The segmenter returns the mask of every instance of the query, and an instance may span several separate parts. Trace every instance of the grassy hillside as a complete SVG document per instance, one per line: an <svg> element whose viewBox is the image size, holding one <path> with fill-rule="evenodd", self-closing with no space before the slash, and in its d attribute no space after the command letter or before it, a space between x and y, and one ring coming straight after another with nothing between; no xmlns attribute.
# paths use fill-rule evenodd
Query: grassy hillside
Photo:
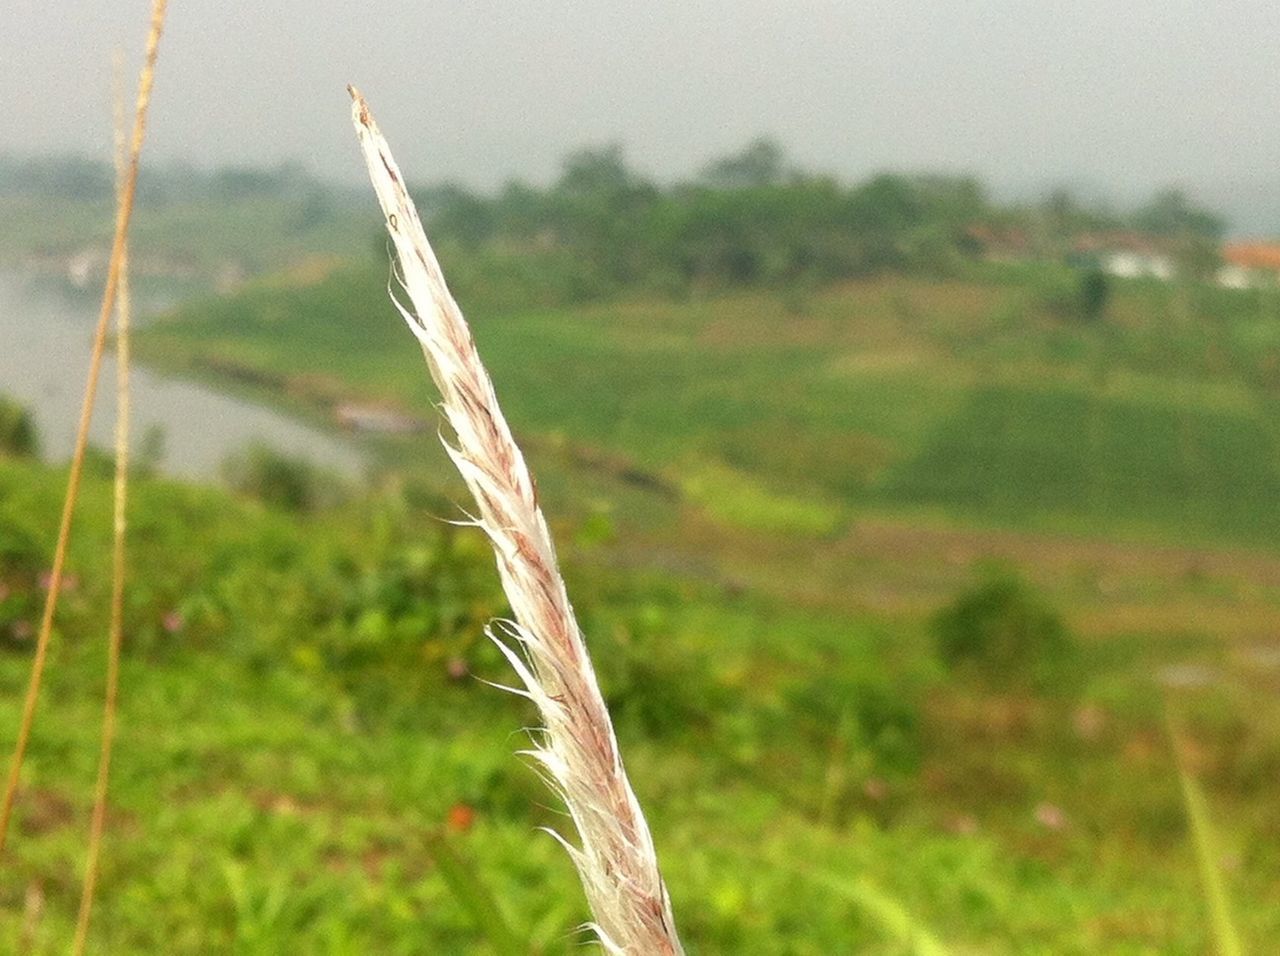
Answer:
<svg viewBox="0 0 1280 956"><path fill-rule="evenodd" d="M1173 764L1163 741L1153 671L1193 654L1244 679L1175 696L1196 746L1193 756L1223 830L1245 938L1276 938L1276 812L1269 795L1280 756L1272 683L1209 641L1111 640L1051 692L1004 691L963 679L945 681L922 627L877 615L810 612L685 576L609 571L579 527L559 526L570 578L641 800L648 808L687 942L694 951L759 953L902 952L894 934L913 919L961 951L1201 951L1208 937ZM542 952L571 952L585 911L567 858L536 826L563 824L532 773L510 755L531 715L520 702L464 675L506 680L504 665L478 635L481 623L503 609L483 543L416 510L401 493L381 492L309 517L281 513L213 491L143 480L137 484L122 727L95 938L102 952L484 952L484 936L440 874L435 839L441 833L495 895L506 918ZM109 503L106 478L90 478L46 694L22 790L0 902L0 937L9 951L61 952L70 931L88 815L101 684ZM11 735L29 662L31 621L55 521L60 476L34 465L0 460L0 532L4 533L0 729Z"/></svg>
<svg viewBox="0 0 1280 956"><path fill-rule="evenodd" d="M1222 831L1225 874L1247 940L1276 938L1277 815L1271 793L1280 754L1274 638L1280 619L1280 560L1272 548L1274 305L1269 299L1136 285L1119 289L1100 325L1062 318L1054 276L1008 273L940 283L886 278L808 294L753 292L711 299L510 311L477 294L476 334L536 468L569 560L569 575L691 948L717 952L898 952L893 936L914 918L961 951L1203 951L1209 935L1177 779L1162 727L1166 699L1186 728L1188 755ZM530 716L515 702L457 674L505 680L505 667L477 635L502 604L480 542L435 520L452 494L429 435L379 442L387 488L318 514L287 516L210 491L143 484L134 609L139 630L127 673L117 828L99 928L108 949L226 946L376 951L475 949L483 938L434 862L431 839L441 830L493 891L510 921L548 953L571 948L570 928L586 916L566 860L532 828L558 820L530 774L508 756ZM355 268L306 283L275 281L185 309L142 337L151 360L230 380L324 416L338 398L377 399L429 416L433 399L418 357L385 299L385 272ZM91 767L100 583L72 597L15 844L24 879L7 886L5 933L22 936L24 898L47 898L39 933L55 949L70 917ZM1043 680L945 666L931 638L931 617L960 593L953 622L1001 592L971 588L993 555L1020 568L1079 643ZM5 465L4 522L49 541L57 484L32 465ZM76 572L86 582L102 582L103 487L97 485ZM27 658L18 639L3 663L9 727ZM1039 603L1001 620L1040 621ZM484 283L462 269L459 292Z"/></svg>
<svg viewBox="0 0 1280 956"><path fill-rule="evenodd" d="M1275 633L1280 626L1280 563L1269 502L1280 489L1274 410L1280 318L1270 297L1140 285L1118 287L1102 323L1063 313L1063 275L1006 271L945 281L887 278L833 288L512 310L522 293L461 262L456 282L513 423L530 453L569 563L568 574L692 950L759 953L896 952L913 919L962 952L1203 951L1209 936L1178 780L1162 726L1168 699L1223 835L1225 878L1247 940L1280 935L1273 784L1280 759ZM531 713L470 677L509 679L480 630L504 606L482 541L437 521L460 498L430 434L372 443L383 470L373 489L309 513L286 513L217 492L143 480L139 487L124 725L97 939L105 951L483 951L486 937L441 867L440 833L497 898L506 919L541 952L568 952L586 914L567 859L534 828L562 823L532 774L510 756ZM383 402L430 419L434 394L387 292L383 268L356 267L258 282L238 296L193 303L140 336L149 360L244 387L324 419L341 399ZM0 933L8 946L60 950L70 928L92 776L105 582L106 487L92 482L49 689L19 810L11 879L0 891ZM0 530L5 536L1 727L13 728L60 485L47 470L0 462ZM940 657L930 622L946 606L960 623L996 599L995 635L1060 613L1074 652L1052 664L999 655L973 670ZM983 568L993 557L1017 568L1035 589L1033 604L1001 606Z"/></svg>

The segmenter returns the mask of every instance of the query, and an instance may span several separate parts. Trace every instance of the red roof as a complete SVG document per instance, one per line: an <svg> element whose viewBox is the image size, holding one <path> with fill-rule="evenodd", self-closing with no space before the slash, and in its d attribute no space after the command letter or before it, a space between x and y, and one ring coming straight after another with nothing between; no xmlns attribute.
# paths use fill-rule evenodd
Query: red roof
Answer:
<svg viewBox="0 0 1280 956"><path fill-rule="evenodd" d="M1254 242L1230 243L1224 246L1222 252L1223 261L1229 264L1249 269L1280 272L1280 243L1256 241Z"/></svg>

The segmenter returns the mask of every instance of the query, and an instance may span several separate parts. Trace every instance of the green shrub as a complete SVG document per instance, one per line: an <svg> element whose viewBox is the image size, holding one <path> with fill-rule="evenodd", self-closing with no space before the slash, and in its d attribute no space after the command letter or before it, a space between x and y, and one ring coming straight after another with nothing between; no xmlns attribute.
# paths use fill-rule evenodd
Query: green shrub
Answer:
<svg viewBox="0 0 1280 956"><path fill-rule="evenodd" d="M324 505L334 503L342 497L340 483L334 476L318 468L309 461L284 454L264 445L251 445L244 453L228 460L223 467L225 480L233 490L269 505L291 511L312 511Z"/></svg>
<svg viewBox="0 0 1280 956"><path fill-rule="evenodd" d="M788 688L785 693L785 712L790 714L797 730L816 752L830 752L834 748L859 752L866 760L868 766L878 771L911 772L917 768L920 757L920 720L915 687L901 681L901 676L874 672L863 666L833 665Z"/></svg>
<svg viewBox="0 0 1280 956"><path fill-rule="evenodd" d="M456 677L469 672L479 660L498 665L498 656L483 635L486 626L506 605L481 542L447 527L414 543L398 543L384 550L375 563L359 566L347 561L332 568L332 602L320 610L317 635L330 669L359 672L381 666L408 670L426 668L441 676L453 670Z"/></svg>
<svg viewBox="0 0 1280 956"><path fill-rule="evenodd" d="M965 592L936 615L933 623L939 654L945 664L953 670L968 670L994 684L1044 683L1060 678L1072 652L1072 640L1061 616L1024 582L1013 575L1002 574L992 576Z"/></svg>
<svg viewBox="0 0 1280 956"><path fill-rule="evenodd" d="M596 616L590 608L584 608L584 616L595 650L593 655L610 712L618 726L641 738L670 741L690 732L713 734L715 717L733 706L731 693L715 676L711 660L701 648L695 648L672 639L676 623L667 607L656 601L631 610L610 625L605 623L608 615Z"/></svg>
<svg viewBox="0 0 1280 956"><path fill-rule="evenodd" d="M1110 296L1110 282L1105 272L1096 267L1087 270L1081 274L1079 282L1079 313L1081 318L1091 321L1098 321L1104 317Z"/></svg>
<svg viewBox="0 0 1280 956"><path fill-rule="evenodd" d="M25 644L32 638L41 603L40 575L46 564L44 552L35 538L23 528L0 518L0 646Z"/></svg>
<svg viewBox="0 0 1280 956"><path fill-rule="evenodd" d="M1056 320L1072 322L1096 322L1104 319L1111 292L1111 284L1106 274L1095 265L1079 269L1047 272L1040 278L1036 292L1036 301L1040 309Z"/></svg>
<svg viewBox="0 0 1280 956"><path fill-rule="evenodd" d="M11 399L0 396L0 455L35 455L38 450L38 440L36 427L28 410Z"/></svg>

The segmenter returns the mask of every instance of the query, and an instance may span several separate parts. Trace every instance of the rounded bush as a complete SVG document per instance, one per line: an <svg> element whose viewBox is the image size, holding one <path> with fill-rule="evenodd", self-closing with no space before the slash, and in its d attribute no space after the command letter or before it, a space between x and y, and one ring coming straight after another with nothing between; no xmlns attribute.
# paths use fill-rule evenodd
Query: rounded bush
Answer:
<svg viewBox="0 0 1280 956"><path fill-rule="evenodd" d="M36 427L30 413L25 407L10 399L0 396L0 455L17 455L28 456L37 454L39 445Z"/></svg>
<svg viewBox="0 0 1280 956"><path fill-rule="evenodd" d="M934 627L939 655L945 664L952 669L969 669L995 683L1043 682L1058 677L1072 650L1072 640L1061 616L1025 583L1014 576L996 576L988 579L965 592L935 616Z"/></svg>

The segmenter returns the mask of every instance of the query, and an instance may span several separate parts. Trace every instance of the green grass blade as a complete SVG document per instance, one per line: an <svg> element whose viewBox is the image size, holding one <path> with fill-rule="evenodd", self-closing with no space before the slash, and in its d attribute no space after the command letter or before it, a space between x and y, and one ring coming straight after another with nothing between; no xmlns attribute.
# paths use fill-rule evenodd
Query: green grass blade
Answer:
<svg viewBox="0 0 1280 956"><path fill-rule="evenodd" d="M846 878L827 872L796 868L794 872L852 902L876 923L885 934L905 946L907 951L915 956L948 956L949 949L898 900L865 878Z"/></svg>
<svg viewBox="0 0 1280 956"><path fill-rule="evenodd" d="M1206 904L1209 912L1215 947L1220 956L1242 956L1244 949L1232 913L1229 897L1220 867L1222 852L1209 816L1207 801L1198 783L1184 765L1181 752L1171 720L1168 729L1187 813L1191 826L1194 847Z"/></svg>
<svg viewBox="0 0 1280 956"><path fill-rule="evenodd" d="M428 852L441 876L459 904L465 909L495 952L504 956L524 956L530 948L512 929L504 917L493 895L482 882L473 865L458 852L442 832L427 834L426 843Z"/></svg>

